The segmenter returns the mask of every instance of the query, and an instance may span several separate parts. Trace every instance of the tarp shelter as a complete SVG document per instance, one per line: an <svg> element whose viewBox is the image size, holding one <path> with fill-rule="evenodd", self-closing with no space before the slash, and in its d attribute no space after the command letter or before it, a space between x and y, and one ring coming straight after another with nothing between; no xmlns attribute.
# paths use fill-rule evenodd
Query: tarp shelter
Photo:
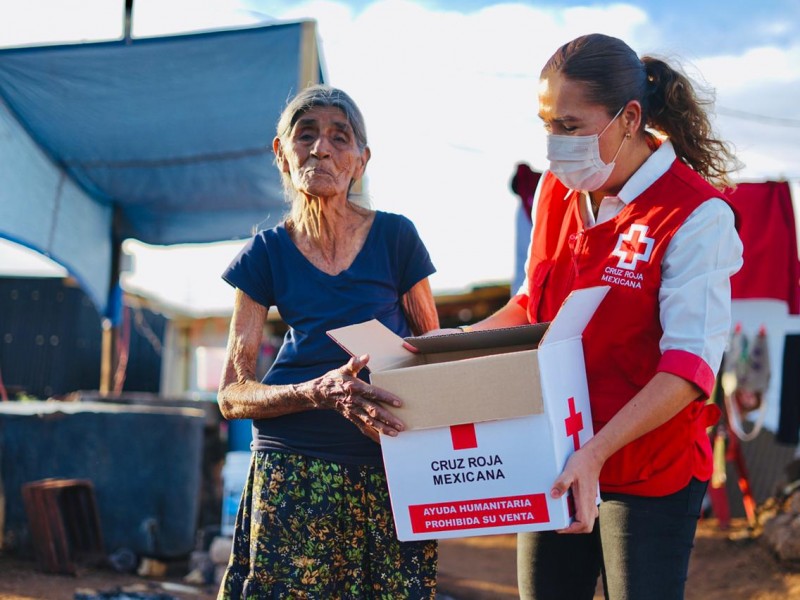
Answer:
<svg viewBox="0 0 800 600"><path fill-rule="evenodd" d="M0 236L41 252L66 267L88 293L100 311L113 317L113 266L120 241L129 238L160 245L210 242L248 237L254 229L272 226L286 212L279 175L271 163L271 143L279 113L292 95L308 84L324 81L313 20L307 20L230 30L109 42L0 49Z"/></svg>

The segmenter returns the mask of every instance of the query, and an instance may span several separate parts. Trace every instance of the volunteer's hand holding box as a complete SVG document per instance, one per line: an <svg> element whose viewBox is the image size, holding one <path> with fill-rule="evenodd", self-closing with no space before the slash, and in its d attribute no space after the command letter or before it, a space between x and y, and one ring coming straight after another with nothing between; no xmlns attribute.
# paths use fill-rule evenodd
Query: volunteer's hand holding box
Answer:
<svg viewBox="0 0 800 600"><path fill-rule="evenodd" d="M330 336L353 355L369 354L370 382L399 396L405 405L391 409L407 426L398 437L380 436L398 538L402 541L560 529L571 523L570 496L554 500L548 493L569 456L593 436L581 338L581 334L609 288L602 286L572 292L551 323L484 331L406 339L420 351L414 354L403 347L404 340L375 320L328 332Z"/></svg>

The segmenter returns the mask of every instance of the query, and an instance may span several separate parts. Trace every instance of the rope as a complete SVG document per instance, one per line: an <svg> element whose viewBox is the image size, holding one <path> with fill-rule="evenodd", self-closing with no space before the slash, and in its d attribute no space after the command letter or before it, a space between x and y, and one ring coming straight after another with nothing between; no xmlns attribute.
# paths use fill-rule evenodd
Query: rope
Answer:
<svg viewBox="0 0 800 600"><path fill-rule="evenodd" d="M729 427L739 439L746 442L755 439L762 430L766 415L766 395L762 395L762 402L759 414L750 432L745 432L742 423L741 414L732 398L732 394L726 392L724 395L725 408L728 415L728 421Z"/></svg>
<svg viewBox="0 0 800 600"><path fill-rule="evenodd" d="M6 389L5 387L2 378L2 374L0 370L0 399L4 402L10 401L9 400Z"/></svg>

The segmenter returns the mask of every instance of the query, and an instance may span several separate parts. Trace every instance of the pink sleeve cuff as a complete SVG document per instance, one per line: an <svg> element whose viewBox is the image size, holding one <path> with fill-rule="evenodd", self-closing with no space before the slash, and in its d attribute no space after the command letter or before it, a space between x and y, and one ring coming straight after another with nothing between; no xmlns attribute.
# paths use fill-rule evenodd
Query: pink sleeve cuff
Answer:
<svg viewBox="0 0 800 600"><path fill-rule="evenodd" d="M508 304L516 304L522 308L526 311L528 307L529 301L529 296L526 294L518 294L511 297Z"/></svg>
<svg viewBox="0 0 800 600"><path fill-rule="evenodd" d="M656 371L670 373L694 383L703 391L705 399L711 396L717 377L709 366L701 357L686 351L673 349L664 351Z"/></svg>

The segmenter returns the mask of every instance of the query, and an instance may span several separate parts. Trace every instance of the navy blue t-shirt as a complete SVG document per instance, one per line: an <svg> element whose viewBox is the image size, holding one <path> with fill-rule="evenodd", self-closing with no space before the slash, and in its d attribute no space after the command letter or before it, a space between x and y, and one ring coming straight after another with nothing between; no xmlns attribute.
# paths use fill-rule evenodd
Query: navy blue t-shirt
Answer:
<svg viewBox="0 0 800 600"><path fill-rule="evenodd" d="M411 221L400 215L378 211L362 248L349 268L334 276L321 272L299 251L283 225L259 232L250 240L223 274L223 279L265 307L276 306L282 318L289 326L282 347L263 381L268 384L299 383L313 379L345 364L351 357L325 333L332 329L376 319L403 338L411 333L401 305L401 297L417 283L435 272L430 256ZM254 422L253 450L282 450L344 463L382 465L379 445L368 438L337 412L330 410L310 410ZM367 373L363 370L360 376L367 381Z"/></svg>

